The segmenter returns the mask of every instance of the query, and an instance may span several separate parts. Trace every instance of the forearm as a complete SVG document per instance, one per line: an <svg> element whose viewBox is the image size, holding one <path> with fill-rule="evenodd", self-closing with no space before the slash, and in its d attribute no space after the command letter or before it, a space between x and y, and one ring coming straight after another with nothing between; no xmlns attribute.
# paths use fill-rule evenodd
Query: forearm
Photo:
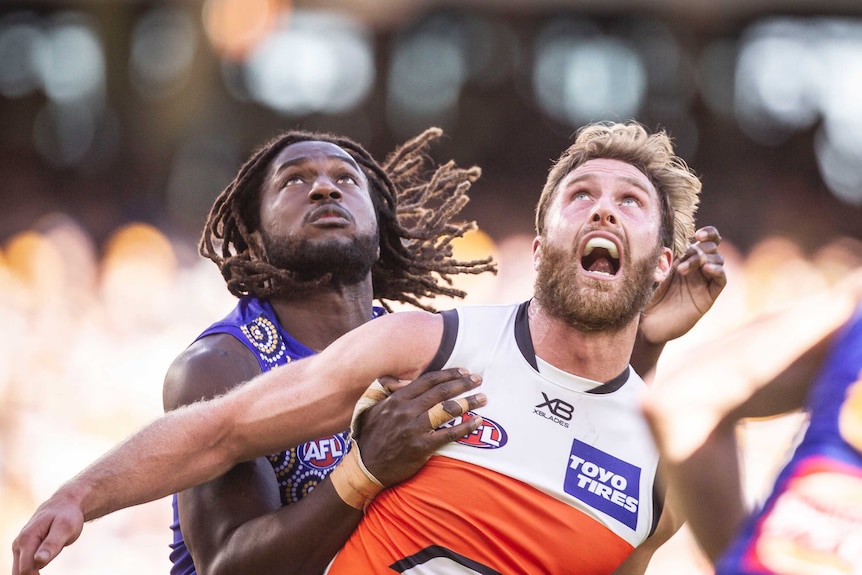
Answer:
<svg viewBox="0 0 862 575"><path fill-rule="evenodd" d="M348 429L353 408L362 393L376 376L369 379L353 379L351 374L338 373L332 364L332 359L321 361L321 355L288 365L291 369L278 368L265 373L230 393L229 431L224 438L224 449L233 455L235 463L261 457L318 438Z"/></svg>
<svg viewBox="0 0 862 575"><path fill-rule="evenodd" d="M234 465L348 428L353 407L370 380L344 378L339 382L330 375L333 366L316 364L310 359L270 371L216 399L196 403L171 411L140 430L99 459L63 487L63 496L78 501L87 521L123 508L151 501L191 487L221 475Z"/></svg>
<svg viewBox="0 0 862 575"><path fill-rule="evenodd" d="M745 507L740 478L739 459L734 425L719 425L705 444L684 461L663 461L663 471L675 496L676 505L682 513L703 550L712 561L716 560L722 550L726 548L748 511Z"/></svg>
<svg viewBox="0 0 862 575"><path fill-rule="evenodd" d="M263 575L290 573L296 575L317 575L321 573L351 535L363 517L363 512L347 505L340 499L327 478L302 500L245 523L233 531L224 543L210 569L205 571L214 575L232 575L244 573L255 573Z"/></svg>
<svg viewBox="0 0 862 575"><path fill-rule="evenodd" d="M227 426L223 425L219 410L203 410L200 404L172 412L152 422L109 451L61 487L55 497L75 501L87 522L121 509L156 500L217 476L230 468L235 457L228 449L224 433Z"/></svg>

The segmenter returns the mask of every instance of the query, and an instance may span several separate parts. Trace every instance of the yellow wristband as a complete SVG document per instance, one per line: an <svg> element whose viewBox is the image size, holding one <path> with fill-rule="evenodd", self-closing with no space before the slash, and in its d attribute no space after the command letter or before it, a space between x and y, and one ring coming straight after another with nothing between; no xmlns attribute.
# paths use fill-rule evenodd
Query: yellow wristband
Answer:
<svg viewBox="0 0 862 575"><path fill-rule="evenodd" d="M329 476L333 486L341 499L350 506L364 511L374 498L378 494L385 488L365 466L361 458L358 444L354 442L350 450Z"/></svg>

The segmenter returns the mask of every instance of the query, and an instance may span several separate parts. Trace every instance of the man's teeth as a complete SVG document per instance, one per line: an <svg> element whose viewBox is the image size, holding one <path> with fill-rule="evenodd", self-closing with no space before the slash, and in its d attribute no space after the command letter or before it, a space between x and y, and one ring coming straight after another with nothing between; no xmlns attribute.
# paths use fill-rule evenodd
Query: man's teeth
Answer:
<svg viewBox="0 0 862 575"><path fill-rule="evenodd" d="M619 258L618 250L615 244L606 238L591 238L585 247L584 254L586 256L590 255L594 249L601 248L606 249L611 257L615 258Z"/></svg>

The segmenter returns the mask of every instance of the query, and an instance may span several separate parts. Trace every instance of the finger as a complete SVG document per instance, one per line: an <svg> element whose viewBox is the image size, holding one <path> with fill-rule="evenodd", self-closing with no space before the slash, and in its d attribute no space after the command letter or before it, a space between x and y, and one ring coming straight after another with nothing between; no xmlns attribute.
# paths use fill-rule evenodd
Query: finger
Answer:
<svg viewBox="0 0 862 575"><path fill-rule="evenodd" d="M37 572L33 559L37 547L41 539L25 533L26 527L13 543L13 574L31 575Z"/></svg>
<svg viewBox="0 0 862 575"><path fill-rule="evenodd" d="M703 242L711 241L717 244L721 243L722 239L720 234L718 230L713 226L705 226L702 228L698 229L695 235L695 240Z"/></svg>
<svg viewBox="0 0 862 575"><path fill-rule="evenodd" d="M454 400L450 399L436 404L427 412L431 427L431 429L435 429L444 423L462 415L469 409L467 398L459 398Z"/></svg>
<svg viewBox="0 0 862 575"><path fill-rule="evenodd" d="M17 547L17 539L13 544L13 556L12 575L18 575L21 571L19 564L19 550Z"/></svg>
<svg viewBox="0 0 862 575"><path fill-rule="evenodd" d="M390 393L402 388L409 384L411 380L401 380L395 377L391 376L380 376L376 381L384 388Z"/></svg>
<svg viewBox="0 0 862 575"><path fill-rule="evenodd" d="M29 541L33 538L20 536L16 540L13 546L13 575L29 575L38 574L39 567L35 564L34 559L35 551L38 541Z"/></svg>
<svg viewBox="0 0 862 575"><path fill-rule="evenodd" d="M700 242L695 242L689 246L684 260L681 265L686 263L688 268L701 267L706 263L707 258L707 254Z"/></svg>
<svg viewBox="0 0 862 575"><path fill-rule="evenodd" d="M694 243L690 247L693 253L703 253L709 255L718 254L718 243L711 241L699 241Z"/></svg>
<svg viewBox="0 0 862 575"><path fill-rule="evenodd" d="M47 548L44 543L35 554L34 557L34 564L37 570L43 568L53 559L54 555L53 551Z"/></svg>
<svg viewBox="0 0 862 575"><path fill-rule="evenodd" d="M437 450L448 444L470 435L477 431L482 426L483 420L481 416L471 413L469 416L465 417L458 423L448 426L443 427L430 433L428 443L429 449Z"/></svg>
<svg viewBox="0 0 862 575"><path fill-rule="evenodd" d="M723 264L723 257L717 252L717 244L713 242L693 242L688 248L676 267L677 271L686 276L692 270L702 268L708 264L713 263Z"/></svg>
<svg viewBox="0 0 862 575"><path fill-rule="evenodd" d="M458 381L469 375L468 370L461 368L452 368L444 370L427 372L421 375L401 390L398 394L404 396L408 399L416 398L436 388L445 389L448 383ZM459 393L451 393L435 401L428 403L425 409L434 403L443 399L449 399Z"/></svg>
<svg viewBox="0 0 862 575"><path fill-rule="evenodd" d="M33 555L33 561L34 567L37 571L43 568L55 558L62 550L67 545L75 541L80 533L74 526L65 521L57 519L52 522L48 533Z"/></svg>
<svg viewBox="0 0 862 575"><path fill-rule="evenodd" d="M702 267L701 270L704 278L712 284L722 288L726 286L727 282L727 278L726 271L722 263L711 263Z"/></svg>
<svg viewBox="0 0 862 575"><path fill-rule="evenodd" d="M480 393L452 400L447 400L434 405L428 411L428 415L432 430L453 419L485 405L487 401L485 394Z"/></svg>
<svg viewBox="0 0 862 575"><path fill-rule="evenodd" d="M429 411L435 404L442 403L448 400L456 398L472 390L481 384L481 377L475 374L470 375L453 380L442 382L431 388L412 400L414 404L418 414L424 411Z"/></svg>

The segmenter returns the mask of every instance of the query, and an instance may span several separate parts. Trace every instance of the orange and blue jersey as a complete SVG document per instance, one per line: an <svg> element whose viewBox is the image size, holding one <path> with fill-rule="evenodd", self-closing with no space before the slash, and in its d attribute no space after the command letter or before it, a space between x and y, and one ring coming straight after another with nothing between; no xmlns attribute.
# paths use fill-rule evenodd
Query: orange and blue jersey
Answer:
<svg viewBox="0 0 862 575"><path fill-rule="evenodd" d="M443 313L445 328L441 347L429 370L458 366L482 375L488 404L477 411L484 423L472 434L440 449L414 477L379 494L369 507L362 522L329 567L329 575L368 573L450 574L455 573L571 573L583 575L612 573L653 531L661 511L661 499L654 488L659 454L638 405L646 384L629 368L610 382L594 382L559 370L535 356L526 315L527 304L504 306L467 306Z"/></svg>

